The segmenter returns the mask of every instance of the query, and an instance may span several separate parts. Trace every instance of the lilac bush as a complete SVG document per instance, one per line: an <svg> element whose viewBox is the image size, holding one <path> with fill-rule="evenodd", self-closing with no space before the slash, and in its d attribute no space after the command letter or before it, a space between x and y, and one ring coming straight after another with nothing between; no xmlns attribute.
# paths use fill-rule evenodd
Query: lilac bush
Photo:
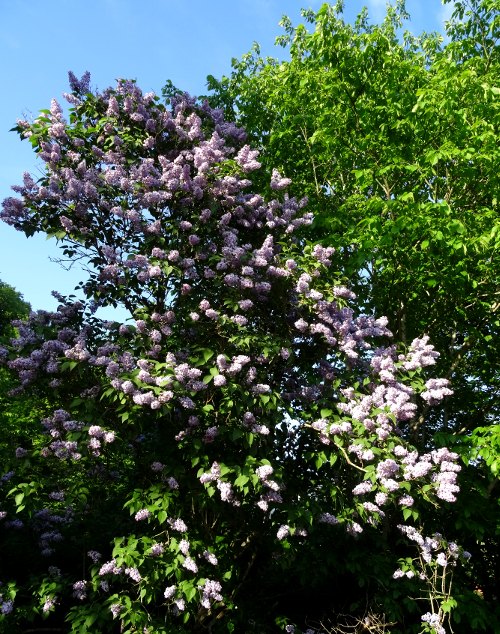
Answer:
<svg viewBox="0 0 500 634"><path fill-rule="evenodd" d="M357 540L364 531L383 531L389 517L402 524L419 519L418 505L454 502L457 491L457 455L443 448L419 454L404 434L420 410L451 393L446 381L426 376L438 354L423 336L404 351L392 344L386 318L355 314L356 299L334 267L335 249L308 243L306 230L313 220L304 201L287 196L290 180L274 169L267 196L252 191L251 173L259 169L258 152L245 144L245 132L223 118L221 112L182 93L165 104L130 81L119 80L115 88L90 92L88 75L78 80L71 74L69 121L57 100L33 122L19 121L17 129L44 162L44 174L37 182L28 174L3 205L1 219L27 235L42 231L58 240L65 258L84 264L87 276L80 286L85 299L62 298L56 312L39 311L17 324L18 336L1 356L19 378L19 390L39 390L51 405L39 436L15 458L15 478L5 487L5 522L22 518L41 563L30 580L12 581L10 598L2 594L2 614L12 623L63 615L75 633L85 626L120 632L227 631L251 619L245 597L259 583L264 557L271 576L291 568L328 534L331 540ZM101 321L95 314L100 306L124 307L132 317L127 323ZM27 486L34 472L44 476ZM74 553L68 562L61 556L70 549ZM22 584L32 589L28 600Z"/></svg>

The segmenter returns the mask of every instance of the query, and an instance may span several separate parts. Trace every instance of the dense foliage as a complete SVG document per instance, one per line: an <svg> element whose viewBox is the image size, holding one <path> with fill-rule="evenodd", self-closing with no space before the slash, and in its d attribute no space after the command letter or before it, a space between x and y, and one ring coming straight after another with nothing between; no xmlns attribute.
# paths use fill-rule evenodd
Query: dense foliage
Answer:
<svg viewBox="0 0 500 634"><path fill-rule="evenodd" d="M40 230L59 239L65 257L86 263L88 275L81 285L86 301L61 297L57 312L39 311L14 324L18 334L2 354L8 367L20 377L20 393L39 394L49 409L41 419L41 431L10 451L15 466L2 476L1 618L9 632L43 629L78 632L266 631L321 630L320 620L347 609L361 613L365 606L394 620L395 631L442 630L455 604L449 588L456 563L470 554L436 531L440 522L421 524L427 509L446 509L457 497L458 455L441 446L418 451L410 442L411 423L451 393L447 381L428 374L438 355L424 336L400 348L392 344L386 318L356 313L356 299L332 264L334 248L311 244L306 237L312 218L303 201L287 194L291 181L273 169L265 198L251 186L261 167L242 130L216 110L181 94L166 103L125 80L101 93L90 91L88 75L79 80L71 75L69 123L56 100L34 122L18 121L17 132L29 139L46 169L37 183L29 174L3 204L2 219L29 236ZM134 323L102 322L94 312L102 305L127 308ZM424 594L424 603L399 598Z"/></svg>
<svg viewBox="0 0 500 634"><path fill-rule="evenodd" d="M31 421L32 411L38 407L38 401L27 399L25 396L17 399L8 393L17 385L15 374L7 368L0 364L0 423L2 431L2 441L0 445L0 463L3 469L14 461L10 445L16 441L20 444L29 438L34 429L38 430L38 424ZM30 310L30 306L14 288L0 280L0 346L7 345L16 332L12 324L14 320L26 318Z"/></svg>
<svg viewBox="0 0 500 634"><path fill-rule="evenodd" d="M282 22L286 34L277 39L287 52L286 60L260 57L258 46L240 60L233 60L233 74L220 80L210 77L211 101L223 107L228 117L245 126L253 143L260 148L264 174L277 167L292 178L291 193L307 193L315 218L310 235L337 248L336 267L345 273L366 311L389 316L389 327L402 342L426 332L440 353L438 372L450 380L455 394L440 407L423 412L407 433L420 449L440 442L453 445L468 466L462 475L465 490L453 514L438 521L473 550L474 582L484 595L485 627L492 627L498 583L498 481L500 440L499 411L499 243L498 194L499 190L500 64L498 44L500 33L500 5L497 0L473 0L455 3L445 42L436 34L413 35L401 30L407 17L402 1L389 9L383 24L373 25L364 11L353 26L342 19L342 3L324 5L318 12L303 11L306 25L295 26L285 17Z"/></svg>

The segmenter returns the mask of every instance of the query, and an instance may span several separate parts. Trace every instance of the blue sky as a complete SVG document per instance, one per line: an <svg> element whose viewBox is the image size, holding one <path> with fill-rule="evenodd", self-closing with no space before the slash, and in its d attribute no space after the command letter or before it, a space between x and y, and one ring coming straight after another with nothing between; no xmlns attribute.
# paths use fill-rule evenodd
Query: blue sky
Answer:
<svg viewBox="0 0 500 634"><path fill-rule="evenodd" d="M263 54L278 56L283 54L282 49L274 47L274 38L282 32L277 24L284 13L295 23L299 23L301 7L319 9L322 0L141 0L13 0L0 0L0 69L4 98L0 102L0 201L11 194L10 185L21 182L23 171L39 174L36 160L27 142L21 143L16 135L8 131L19 117L28 117L49 106L52 96L62 101L61 94L67 90L67 70L73 70L78 77L88 69L92 75L91 85L103 89L120 77L136 79L143 90L159 92L167 79L192 94L204 94L207 74L219 76L230 73L231 59L247 52L255 40L261 45ZM30 239L0 221L0 279L14 286L34 308L54 309L57 302L49 295L53 289L69 295L80 278L78 270L66 271L49 259L59 255L56 243L39 235ZM443 30L443 22L450 14L450 5L442 6L440 0L407 0L407 8L413 18L407 27L414 32ZM373 22L384 17L386 0L346 0L345 17L350 20L367 4Z"/></svg>

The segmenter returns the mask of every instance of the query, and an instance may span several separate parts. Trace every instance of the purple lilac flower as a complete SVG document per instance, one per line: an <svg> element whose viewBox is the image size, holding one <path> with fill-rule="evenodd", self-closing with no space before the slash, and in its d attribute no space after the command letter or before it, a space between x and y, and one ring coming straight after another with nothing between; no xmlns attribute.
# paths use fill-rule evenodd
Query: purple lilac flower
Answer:
<svg viewBox="0 0 500 634"><path fill-rule="evenodd" d="M215 565L219 564L216 556L212 553L206 550L203 553L203 557L211 564L215 566Z"/></svg>
<svg viewBox="0 0 500 634"><path fill-rule="evenodd" d="M234 494L233 495L232 487L230 483L218 480L217 483L217 487L219 491L221 496L221 500L225 502L232 502Z"/></svg>
<svg viewBox="0 0 500 634"><path fill-rule="evenodd" d="M280 190L285 189L292 183L291 179L282 176L277 169L273 169L271 179L271 184L270 182L271 189L276 190Z"/></svg>
<svg viewBox="0 0 500 634"><path fill-rule="evenodd" d="M421 621L428 623L431 627L435 630L436 634L446 634L446 630L442 627L441 622L441 617L437 614L428 612L421 616Z"/></svg>
<svg viewBox="0 0 500 634"><path fill-rule="evenodd" d="M168 521L172 529L179 532L187 532L187 527L183 520L179 518L174 520L170 519Z"/></svg>
<svg viewBox="0 0 500 634"><path fill-rule="evenodd" d="M445 501L450 502L456 502L456 494L459 490L459 486L450 483L442 482L438 488L436 493L437 497Z"/></svg>
<svg viewBox="0 0 500 634"><path fill-rule="evenodd" d="M84 600L87 596L86 592L86 588L87 582L85 581L78 581L73 584L73 596L78 599L80 600Z"/></svg>
<svg viewBox="0 0 500 634"><path fill-rule="evenodd" d="M151 546L150 552L152 556L157 557L163 554L164 550L164 545L161 543L156 543Z"/></svg>
<svg viewBox="0 0 500 634"><path fill-rule="evenodd" d="M203 441L208 444L214 442L214 441L218 434L218 427L216 426L212 426L207 429L203 438Z"/></svg>
<svg viewBox="0 0 500 634"><path fill-rule="evenodd" d="M334 296L349 299L355 299L356 297L355 293L351 291L351 290L344 286L336 286L333 290Z"/></svg>
<svg viewBox="0 0 500 634"><path fill-rule="evenodd" d="M134 581L138 583L140 582L142 578L137 568L133 567L131 567L125 569L125 574L126 574Z"/></svg>
<svg viewBox="0 0 500 634"><path fill-rule="evenodd" d="M385 513L375 504L371 502L364 502L362 506L366 510L371 513L378 513L381 517L385 517Z"/></svg>
<svg viewBox="0 0 500 634"><path fill-rule="evenodd" d="M107 431L109 432L105 432L104 437L104 442L107 444L114 442L115 438L115 432L111 431Z"/></svg>
<svg viewBox="0 0 500 634"><path fill-rule="evenodd" d="M389 478L393 475L399 471L399 466L393 459L388 459L381 462L377 467L377 474L379 478Z"/></svg>
<svg viewBox="0 0 500 634"><path fill-rule="evenodd" d="M408 370L413 370L435 364L439 354L432 345L428 344L429 339L428 335L421 338L422 339L417 338L412 341L409 352L403 365Z"/></svg>
<svg viewBox="0 0 500 634"><path fill-rule="evenodd" d="M368 493L372 490L372 486L371 482L367 481L366 481L359 484L355 487L353 488L352 493L355 495L363 495Z"/></svg>
<svg viewBox="0 0 500 634"><path fill-rule="evenodd" d="M0 612L3 614L8 614L12 612L13 610L13 601L11 600L6 600L8 601L3 601L0 606Z"/></svg>
<svg viewBox="0 0 500 634"><path fill-rule="evenodd" d="M277 537L279 540L283 540L290 532L289 526L287 525L281 525L278 530L277 533Z"/></svg>
<svg viewBox="0 0 500 634"><path fill-rule="evenodd" d="M261 435L266 436L270 434L270 431L268 427L264 425L257 424L252 426L251 431L254 433L260 434Z"/></svg>
<svg viewBox="0 0 500 634"><path fill-rule="evenodd" d="M398 504L402 506L411 507L414 503L414 499L409 495L405 495L398 499Z"/></svg>
<svg viewBox="0 0 500 634"><path fill-rule="evenodd" d="M393 479L387 478L389 479L381 478L381 483L390 493L399 489L399 483Z"/></svg>
<svg viewBox="0 0 500 634"><path fill-rule="evenodd" d="M116 562L116 560L112 559L112 560L102 565L99 571L99 576L103 576L107 574L119 574L122 572L121 568L117 567Z"/></svg>
<svg viewBox="0 0 500 634"><path fill-rule="evenodd" d="M42 608L43 613L47 613L49 612L54 608L57 601L56 601L55 597L47 597Z"/></svg>
<svg viewBox="0 0 500 634"><path fill-rule="evenodd" d="M346 527L346 532L351 535L354 536L363 532L363 528L356 522L351 522L353 523L349 523Z"/></svg>
<svg viewBox="0 0 500 634"><path fill-rule="evenodd" d="M102 556L100 552L93 550L91 550L87 552L88 557L94 562L92 563L97 563L101 558Z"/></svg>
<svg viewBox="0 0 500 634"><path fill-rule="evenodd" d="M149 510L147 509L140 509L135 515L135 521L141 521L149 518L151 514Z"/></svg>
<svg viewBox="0 0 500 634"><path fill-rule="evenodd" d="M334 254L335 250L333 247L323 247L320 245L315 245L312 252L313 257L321 263L326 266L331 266L331 261L329 258Z"/></svg>
<svg viewBox="0 0 500 634"><path fill-rule="evenodd" d="M190 557L186 557L183 562L182 565L184 568L196 574L198 572L198 568L194 560Z"/></svg>
<svg viewBox="0 0 500 634"><path fill-rule="evenodd" d="M422 399L426 401L430 405L436 405L446 396L453 394L453 390L448 388L449 380L436 378L434 379L430 379L425 383L426 391L422 392L421 395Z"/></svg>
<svg viewBox="0 0 500 634"><path fill-rule="evenodd" d="M179 401L182 406L187 409L193 409L195 408L195 404L191 398L187 397L181 397L180 396Z"/></svg>
<svg viewBox="0 0 500 634"><path fill-rule="evenodd" d="M267 480L270 475L274 472L273 468L269 465L264 465L262 466L257 468L255 471L260 480L264 481Z"/></svg>
<svg viewBox="0 0 500 634"><path fill-rule="evenodd" d="M167 479L167 483L168 485L171 490L175 490L179 489L179 485L176 479L172 477L170 477Z"/></svg>
<svg viewBox="0 0 500 634"><path fill-rule="evenodd" d="M216 601L222 601L223 599L222 595L220 594L221 590L221 584L217 581L206 579L204 584L205 585L201 586L202 592L202 596L200 600L201 605L206 609L210 609L212 603Z"/></svg>
<svg viewBox="0 0 500 634"><path fill-rule="evenodd" d="M120 604L116 603L110 606L110 610L113 616L113 618L117 618L121 612L123 608Z"/></svg>
<svg viewBox="0 0 500 634"><path fill-rule="evenodd" d="M409 465L406 467L404 475L405 479L412 479L425 476L432 468L432 463L423 460L418 462L414 465Z"/></svg>
<svg viewBox="0 0 500 634"><path fill-rule="evenodd" d="M226 380L227 381L225 376L219 374L219 375L214 376L214 380L213 381L215 386L220 387L226 384Z"/></svg>
<svg viewBox="0 0 500 634"><path fill-rule="evenodd" d="M236 157L236 161L242 168L244 172L248 172L252 171L261 167L261 163L256 160L256 158L259 154L259 150L252 150L249 145L245 145L238 153Z"/></svg>
<svg viewBox="0 0 500 634"><path fill-rule="evenodd" d="M306 331L308 327L308 323L303 319L302 318L298 320L297 320L294 325L296 329L300 331L300 332L304 332Z"/></svg>

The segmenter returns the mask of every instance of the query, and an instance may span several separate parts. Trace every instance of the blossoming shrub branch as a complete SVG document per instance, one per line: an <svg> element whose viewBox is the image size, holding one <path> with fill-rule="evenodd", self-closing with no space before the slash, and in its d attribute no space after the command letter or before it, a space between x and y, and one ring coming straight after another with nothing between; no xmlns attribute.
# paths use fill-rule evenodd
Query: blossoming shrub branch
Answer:
<svg viewBox="0 0 500 634"><path fill-rule="evenodd" d="M259 168L258 153L245 144L245 134L218 111L183 94L166 104L125 79L103 92L90 91L88 74L80 80L71 75L69 122L56 100L32 122L18 121L17 132L31 142L45 169L39 180L25 173L23 182L3 204L1 219L29 236L40 231L57 238L65 259L84 265L83 300L62 297L56 312L38 311L16 326L19 334L1 358L19 376L19 389L39 394L48 405L39 435L12 453L12 469L3 476L1 516L6 540L23 544L30 557L32 574L16 575L15 566L7 567L1 588L1 618L13 626L40 619L69 622L72 631L169 632L230 631L255 619L254 597L266 601L270 585L316 552L345 539L353 545L363 531L386 531L389 518L411 536L407 522L419 522L418 505L452 503L457 493L457 456L443 447L420 455L405 439L405 431L421 406L435 404L451 392L445 380L426 376L438 354L423 336L404 351L391 344L386 318L355 314L355 298L334 269L334 248L308 244L306 228L312 221L305 202L286 195L290 181L274 169L267 192L253 192L251 174ZM134 319L129 323L105 322L94 314L99 306L124 307ZM277 621L290 629L293 617L284 610Z"/></svg>

